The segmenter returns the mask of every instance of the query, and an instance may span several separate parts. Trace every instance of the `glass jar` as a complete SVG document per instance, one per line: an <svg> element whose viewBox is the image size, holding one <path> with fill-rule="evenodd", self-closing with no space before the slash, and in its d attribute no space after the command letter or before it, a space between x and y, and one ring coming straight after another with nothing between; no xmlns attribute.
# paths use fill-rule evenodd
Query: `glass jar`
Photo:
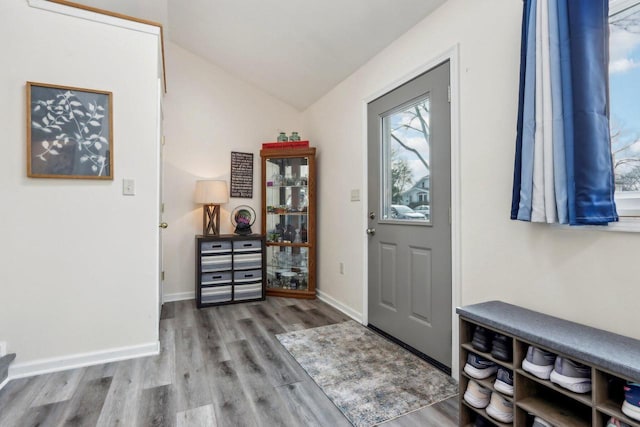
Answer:
<svg viewBox="0 0 640 427"><path fill-rule="evenodd" d="M285 133L286 132L280 132L277 138L277 142L288 142L288 138Z"/></svg>
<svg viewBox="0 0 640 427"><path fill-rule="evenodd" d="M291 136L289 138L290 141L300 141L301 139L298 133L299 132L292 132Z"/></svg>

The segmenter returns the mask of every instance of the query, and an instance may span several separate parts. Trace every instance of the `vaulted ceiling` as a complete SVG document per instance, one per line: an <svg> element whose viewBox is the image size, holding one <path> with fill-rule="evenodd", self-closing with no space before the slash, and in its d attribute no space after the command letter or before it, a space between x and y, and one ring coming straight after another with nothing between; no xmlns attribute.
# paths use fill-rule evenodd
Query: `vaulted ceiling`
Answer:
<svg viewBox="0 0 640 427"><path fill-rule="evenodd" d="M162 23L168 39L185 49L194 53L299 109L303 110L321 97L444 2L445 0L166 0L74 0L79 3Z"/></svg>

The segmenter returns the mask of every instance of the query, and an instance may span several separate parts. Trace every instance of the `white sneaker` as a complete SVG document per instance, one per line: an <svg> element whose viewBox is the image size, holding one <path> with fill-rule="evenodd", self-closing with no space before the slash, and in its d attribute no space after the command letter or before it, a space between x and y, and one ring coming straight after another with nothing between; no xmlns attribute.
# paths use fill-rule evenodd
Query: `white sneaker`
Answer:
<svg viewBox="0 0 640 427"><path fill-rule="evenodd" d="M529 346L526 357L522 362L522 369L541 379L548 380L553 369L556 356L555 354L545 351L533 346Z"/></svg>
<svg viewBox="0 0 640 427"><path fill-rule="evenodd" d="M470 380L467 387L463 397L466 402L473 407L479 409L485 408L489 404L492 392L488 389L479 385L476 381Z"/></svg>
<svg viewBox="0 0 640 427"><path fill-rule="evenodd" d="M494 392L491 397L490 402L486 409L487 414L491 417L499 421L506 423L511 423L513 420L513 403L509 401L496 392Z"/></svg>

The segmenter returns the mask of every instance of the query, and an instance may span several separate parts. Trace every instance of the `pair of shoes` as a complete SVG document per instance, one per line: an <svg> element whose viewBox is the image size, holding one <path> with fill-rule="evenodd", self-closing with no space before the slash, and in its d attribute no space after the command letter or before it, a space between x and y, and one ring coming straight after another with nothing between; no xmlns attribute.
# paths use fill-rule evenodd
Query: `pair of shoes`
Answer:
<svg viewBox="0 0 640 427"><path fill-rule="evenodd" d="M587 393L592 390L591 372L591 368L579 363L563 357L558 356L555 361L554 368L550 375L550 381L576 393Z"/></svg>
<svg viewBox="0 0 640 427"><path fill-rule="evenodd" d="M483 409L489 405L492 393L489 389L482 386L475 381L470 380L468 384L465 392L463 398L468 404L475 408L479 409Z"/></svg>
<svg viewBox="0 0 640 427"><path fill-rule="evenodd" d="M497 372L497 376L494 385L494 389L504 394L509 396L513 396L513 372L508 369L503 367L499 367Z"/></svg>
<svg viewBox="0 0 640 427"><path fill-rule="evenodd" d="M539 417L535 417L533 422L532 427L552 427L554 426L543 419Z"/></svg>
<svg viewBox="0 0 640 427"><path fill-rule="evenodd" d="M464 367L464 371L470 376L476 379L484 379L496 373L498 369L497 365L493 362L474 353L469 353L467 357L467 362Z"/></svg>
<svg viewBox="0 0 640 427"><path fill-rule="evenodd" d="M522 363L522 369L541 379L548 380L553 369L555 360L557 356L550 352L545 351L533 346L529 346L527 352L526 356Z"/></svg>
<svg viewBox="0 0 640 427"><path fill-rule="evenodd" d="M629 425L613 417L611 417L607 423L606 427L630 427Z"/></svg>
<svg viewBox="0 0 640 427"><path fill-rule="evenodd" d="M490 352L492 356L499 360L508 362L512 362L512 339L504 335L495 333L480 326L476 326L471 343L473 348L479 351L487 353Z"/></svg>
<svg viewBox="0 0 640 427"><path fill-rule="evenodd" d="M486 407L486 411L489 416L495 419L504 423L511 423L513 420L513 403L502 396L499 393L493 392L491 398L489 405Z"/></svg>
<svg viewBox="0 0 640 427"><path fill-rule="evenodd" d="M463 396L464 400L471 406L478 409L486 408L486 411L489 416L499 421L507 423L512 422L513 418L513 403L502 397L499 393L493 392L487 388L482 386L475 381L470 380Z"/></svg>
<svg viewBox="0 0 640 427"><path fill-rule="evenodd" d="M622 406L622 412L629 417L635 420L640 421L640 383L627 382L624 388L625 394L625 400Z"/></svg>

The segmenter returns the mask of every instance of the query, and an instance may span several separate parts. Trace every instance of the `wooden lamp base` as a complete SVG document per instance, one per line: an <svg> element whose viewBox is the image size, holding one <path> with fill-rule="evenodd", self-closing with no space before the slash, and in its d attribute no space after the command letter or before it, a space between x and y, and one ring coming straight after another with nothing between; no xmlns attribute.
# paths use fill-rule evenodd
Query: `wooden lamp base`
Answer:
<svg viewBox="0 0 640 427"><path fill-rule="evenodd" d="M203 235L208 236L215 236L220 235L220 205L208 204L203 206Z"/></svg>

